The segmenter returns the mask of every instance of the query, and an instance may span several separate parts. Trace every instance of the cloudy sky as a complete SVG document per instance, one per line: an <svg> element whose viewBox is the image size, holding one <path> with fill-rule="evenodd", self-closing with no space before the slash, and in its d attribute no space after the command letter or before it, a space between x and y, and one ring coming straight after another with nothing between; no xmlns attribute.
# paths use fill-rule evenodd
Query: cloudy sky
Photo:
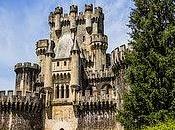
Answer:
<svg viewBox="0 0 175 130"><path fill-rule="evenodd" d="M105 31L109 38L109 47L108 52L111 52L113 48L127 42L129 38L128 34L129 30L126 25L129 19L129 14L133 5L132 0L0 0L0 90L14 89L15 81L14 65L18 62L25 62L23 61L36 62L35 49L35 42L40 39L47 38L49 33L48 22L48 16L50 11L53 11L56 6L61 6L64 8L64 12L68 12L70 4L75 4L79 6L79 10L83 12L84 5L91 3L95 4L95 6L99 6L103 7L105 15Z"/></svg>

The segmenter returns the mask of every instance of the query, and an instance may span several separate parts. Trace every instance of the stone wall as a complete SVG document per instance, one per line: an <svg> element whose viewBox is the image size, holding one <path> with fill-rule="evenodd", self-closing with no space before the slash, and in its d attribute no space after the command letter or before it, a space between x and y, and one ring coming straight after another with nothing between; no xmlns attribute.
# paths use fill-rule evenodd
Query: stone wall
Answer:
<svg viewBox="0 0 175 130"><path fill-rule="evenodd" d="M41 116L42 117L40 113L35 114L18 112L2 112L4 113L0 113L0 130L42 130L43 126L42 120Z"/></svg>

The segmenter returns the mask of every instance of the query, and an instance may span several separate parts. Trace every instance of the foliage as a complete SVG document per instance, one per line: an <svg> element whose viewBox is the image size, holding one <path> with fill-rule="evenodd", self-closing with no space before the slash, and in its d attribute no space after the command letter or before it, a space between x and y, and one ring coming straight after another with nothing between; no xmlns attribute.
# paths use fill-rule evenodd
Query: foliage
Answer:
<svg viewBox="0 0 175 130"><path fill-rule="evenodd" d="M125 62L127 67L125 75L127 83L130 87L130 92L125 94L124 99L123 109L119 111L117 117L120 122L124 125L125 129L133 130L140 129L145 126L148 126L165 120L169 117L173 117L175 114L175 0L133 0L136 8L132 10L130 17L130 21L129 26L132 30L131 35L132 40L130 43L133 47L134 51L126 53Z"/></svg>
<svg viewBox="0 0 175 130"><path fill-rule="evenodd" d="M154 126L147 127L142 130L174 130L175 128L175 121L169 120L169 121L162 123L157 124Z"/></svg>

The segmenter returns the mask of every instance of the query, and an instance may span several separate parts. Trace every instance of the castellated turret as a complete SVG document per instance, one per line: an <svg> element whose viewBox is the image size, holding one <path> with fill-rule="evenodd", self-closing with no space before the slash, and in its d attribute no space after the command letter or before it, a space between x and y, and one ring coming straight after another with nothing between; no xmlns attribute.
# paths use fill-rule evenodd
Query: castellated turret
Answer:
<svg viewBox="0 0 175 130"><path fill-rule="evenodd" d="M106 52L108 45L108 39L106 35L100 34L92 34L91 37L91 47L93 54L94 69L99 70L104 70L106 67Z"/></svg>
<svg viewBox="0 0 175 130"><path fill-rule="evenodd" d="M73 96L72 100L75 101L76 99L76 95L77 97L76 92L76 91L80 86L80 69L81 71L80 66L81 66L80 63L80 49L77 42L76 38L75 37L74 42L72 48L70 54L71 52L71 78L70 85L73 92L72 95Z"/></svg>
<svg viewBox="0 0 175 130"><path fill-rule="evenodd" d="M28 62L24 62L22 65L22 63L18 63L16 64L14 70L15 68L16 76L16 86L15 84L16 91L21 91L22 95L25 96L28 92L32 92L36 91L36 87L35 89L34 84L36 82L36 78L37 79L40 72L40 68L39 65L35 64L32 64Z"/></svg>
<svg viewBox="0 0 175 130"><path fill-rule="evenodd" d="M40 79L43 83L44 79L44 75L45 65L45 54L49 43L48 39L43 39L36 42L36 52L38 63L41 68Z"/></svg>
<svg viewBox="0 0 175 130"><path fill-rule="evenodd" d="M85 14L86 28L88 33L90 33L92 30L92 21L91 17L93 16L91 16L93 12L93 5L91 4L89 5L85 5Z"/></svg>

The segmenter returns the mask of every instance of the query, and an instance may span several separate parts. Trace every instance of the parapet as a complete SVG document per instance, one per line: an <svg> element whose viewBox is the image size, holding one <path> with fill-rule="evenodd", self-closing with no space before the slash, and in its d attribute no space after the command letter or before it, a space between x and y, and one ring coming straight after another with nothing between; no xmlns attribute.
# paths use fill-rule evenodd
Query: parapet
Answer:
<svg viewBox="0 0 175 130"><path fill-rule="evenodd" d="M45 48L46 46L46 49L49 43L49 40L47 39L42 39L36 42L36 49L41 48Z"/></svg>
<svg viewBox="0 0 175 130"><path fill-rule="evenodd" d="M54 14L62 14L63 12L63 8L59 6L55 8Z"/></svg>
<svg viewBox="0 0 175 130"><path fill-rule="evenodd" d="M91 43L96 42L102 42L107 43L108 42L108 38L107 35L99 34L92 34L91 37Z"/></svg>
<svg viewBox="0 0 175 130"><path fill-rule="evenodd" d="M17 71L22 69L27 68L31 69L35 71L38 70L36 71L40 71L40 66L38 64L34 63L33 64L29 62L26 62L22 63L17 63L14 68L15 72L17 72Z"/></svg>
<svg viewBox="0 0 175 130"><path fill-rule="evenodd" d="M112 65L118 62L122 62L124 59L124 54L127 50L131 50L133 48L129 45L127 46L124 44L122 45L121 46L114 49L111 53L111 61Z"/></svg>
<svg viewBox="0 0 175 130"><path fill-rule="evenodd" d="M93 14L89 17L88 17L90 21L92 20L93 22L93 18L97 18L97 17L99 18L100 16L104 17L102 8L101 7L97 7L93 8L93 4L89 4L88 6L86 3L84 11L81 11L84 13L79 13L78 10L78 6L76 5L71 5L70 7L69 16L67 13L63 13L63 8L59 6L57 8L56 7L54 11L50 13L49 18L49 23L51 26L51 28L54 28L58 23L56 22L60 22L59 25L61 25L60 28L61 31L61 27L66 26L67 26L71 23L71 20L76 20L77 25L78 24L83 24L79 22L80 19L85 21L85 15ZM71 19L70 15L72 14L70 13L75 13L77 14L75 18L76 19ZM57 19L55 19L56 14L59 14L60 15L59 20ZM66 20L69 24L61 24L65 22ZM88 11L89 11L89 13L85 13ZM86 22L82 23L85 24L85 23ZM93 11L94 9L94 13Z"/></svg>
<svg viewBox="0 0 175 130"><path fill-rule="evenodd" d="M76 5L71 5L70 8L70 13L74 13L72 12L77 13L78 11L78 6Z"/></svg>
<svg viewBox="0 0 175 130"><path fill-rule="evenodd" d="M93 4L87 5L86 3L85 6L85 12L88 11L93 11Z"/></svg>
<svg viewBox="0 0 175 130"><path fill-rule="evenodd" d="M21 94L18 90L18 92L14 92L13 90L8 90L10 91L5 92L7 91L0 91L0 112L4 111L5 112L9 111L13 111L17 110L20 111L20 109L27 112L28 111L30 110L30 112L35 112L40 109L42 109L43 102L42 98L40 98L39 94L35 93L32 93L34 94L27 92L29 93L25 95L27 96L21 96Z"/></svg>
<svg viewBox="0 0 175 130"><path fill-rule="evenodd" d="M95 7L95 14L102 14L103 13L103 9L100 7Z"/></svg>

